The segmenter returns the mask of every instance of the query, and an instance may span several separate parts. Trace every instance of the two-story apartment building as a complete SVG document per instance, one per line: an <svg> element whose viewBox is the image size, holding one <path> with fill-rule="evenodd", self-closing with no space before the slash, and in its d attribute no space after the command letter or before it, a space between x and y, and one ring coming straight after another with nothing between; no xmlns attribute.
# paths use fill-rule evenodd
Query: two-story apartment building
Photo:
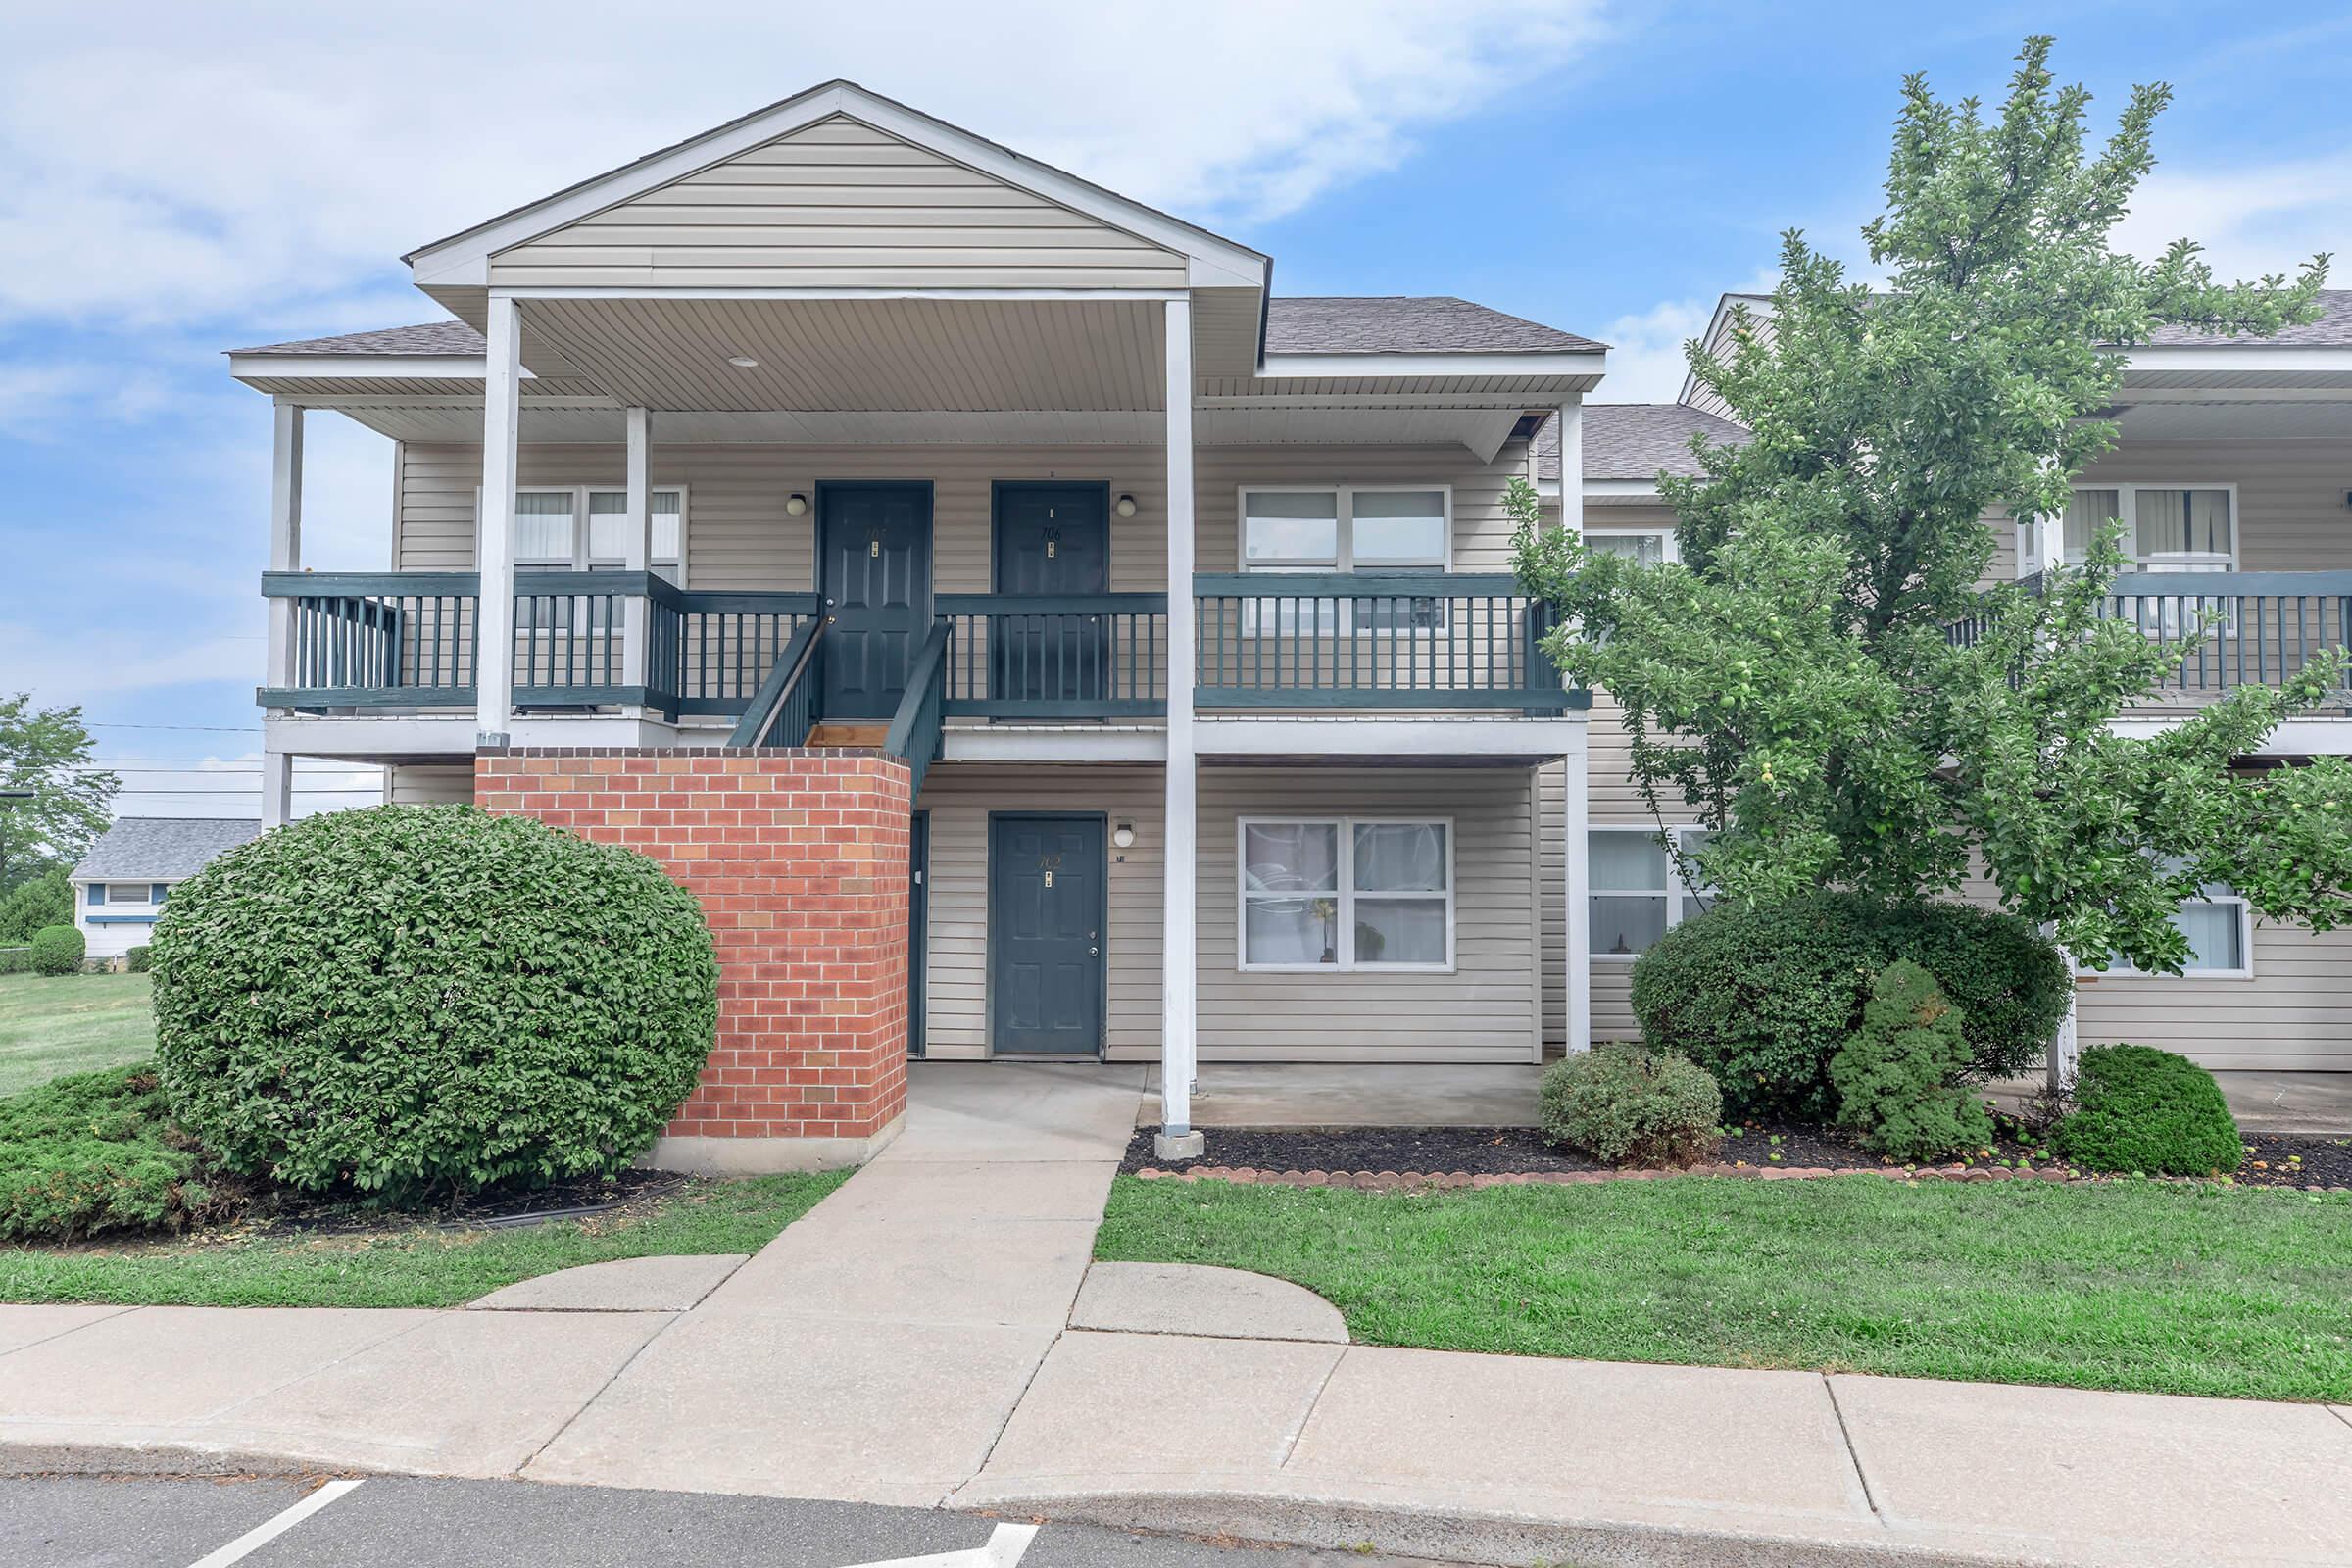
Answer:
<svg viewBox="0 0 2352 1568"><path fill-rule="evenodd" d="M719 1049L660 1157L725 1169L858 1156L895 1128L906 1056L1163 1060L1168 1139L1184 1142L1197 1061L1524 1062L1625 1030L1625 961L1690 906L1655 874L1613 725L1537 655L1544 617L1511 578L1503 488L1516 476L1548 484L1559 522L1630 550L1672 550L1653 481L1694 429L1738 430L1693 405L1586 407L1607 367L1603 344L1451 298L1281 298L1268 257L844 82L824 85L412 253L412 275L451 320L234 352L230 371L275 404L265 818L283 820L297 755L385 763L398 801L474 800L647 849L704 898L722 962ZM300 561L303 424L311 410L336 411L394 440L391 558L382 573L310 573Z"/></svg>

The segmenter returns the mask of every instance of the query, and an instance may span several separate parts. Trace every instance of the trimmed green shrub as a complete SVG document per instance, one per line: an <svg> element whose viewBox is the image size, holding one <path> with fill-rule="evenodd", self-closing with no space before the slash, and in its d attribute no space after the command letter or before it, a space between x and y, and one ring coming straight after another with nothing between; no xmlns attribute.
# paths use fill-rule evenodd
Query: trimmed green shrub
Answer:
<svg viewBox="0 0 2352 1568"><path fill-rule="evenodd" d="M112 1231L178 1230L195 1221L220 1217L237 1201L233 1192L203 1180L204 1161L192 1143L174 1127L153 1062L65 1077L0 1101L0 1241L74 1242Z"/></svg>
<svg viewBox="0 0 2352 1568"><path fill-rule="evenodd" d="M174 890L152 942L159 1067L182 1123L237 1173L261 1173L305 1192L347 1186L391 1200L616 1170L645 1148L695 1083L713 1042L717 966L698 902L644 855L584 840L530 818L500 817L466 807L383 807L311 816L225 853Z"/></svg>
<svg viewBox="0 0 2352 1568"><path fill-rule="evenodd" d="M2010 1076L2038 1059L2065 1013L2073 981L2055 946L2014 915L1942 902L1886 903L1848 894L1823 893L1761 908L1718 907L1670 929L1633 966L1631 1004L1650 1045L1684 1054L1715 1075L1731 1112L1828 1121L1837 1107L1827 1064L1859 1026L1872 981L1890 962L1905 957L1927 971L1960 1012L1973 1077Z"/></svg>
<svg viewBox="0 0 2352 1568"><path fill-rule="evenodd" d="M152 965L152 951L149 945L142 944L133 946L126 950L125 960L125 971L131 973L141 973L150 972Z"/></svg>
<svg viewBox="0 0 2352 1568"><path fill-rule="evenodd" d="M1960 1014L1928 972L1908 959L1897 959L1878 976L1865 1006L1861 1027L1830 1061L1830 1077L1839 1099L1838 1122L1857 1134L1868 1149L1905 1160L1920 1160L1965 1149L1981 1149L1989 1143L1993 1130L1985 1109L1961 1084L1971 1062Z"/></svg>
<svg viewBox="0 0 2352 1568"><path fill-rule="evenodd" d="M74 973L79 970L86 952L85 940L78 929L71 925L52 925L35 932L30 942L30 965L34 973L53 977Z"/></svg>
<svg viewBox="0 0 2352 1568"><path fill-rule="evenodd" d="M44 926L73 923L74 915L74 896L65 866L52 866L41 874L28 878L0 895L0 948L27 943L33 933Z"/></svg>
<svg viewBox="0 0 2352 1568"><path fill-rule="evenodd" d="M2076 1109L2058 1124L2053 1137L2059 1152L2072 1163L2093 1171L2186 1176L2234 1172L2244 1158L2244 1145L2213 1074L2177 1054L2137 1045L2112 1045L2082 1051L2073 1094Z"/></svg>
<svg viewBox="0 0 2352 1568"><path fill-rule="evenodd" d="M0 947L0 975L32 972L32 949L27 945Z"/></svg>
<svg viewBox="0 0 2352 1568"><path fill-rule="evenodd" d="M1544 1072L1541 1088L1542 1128L1548 1142L1576 1147L1612 1163L1687 1165L1708 1157L1719 1144L1723 1102L1713 1078L1682 1056L1652 1052L1639 1044L1618 1043L1568 1055Z"/></svg>

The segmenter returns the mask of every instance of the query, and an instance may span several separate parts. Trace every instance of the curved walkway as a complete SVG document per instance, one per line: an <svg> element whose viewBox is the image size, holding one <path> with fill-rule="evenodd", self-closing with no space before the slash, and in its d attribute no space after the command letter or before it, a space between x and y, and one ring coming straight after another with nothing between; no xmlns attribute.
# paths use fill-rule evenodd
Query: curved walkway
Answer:
<svg viewBox="0 0 2352 1568"><path fill-rule="evenodd" d="M0 1459L13 1469L262 1469L298 1464L977 1508L1479 1561L1832 1563L2352 1564L2352 1414L2330 1408L1780 1372L1508 1358L1348 1345L1329 1305L1284 1283L1221 1271L1088 1262L1110 1181L1137 1116L1142 1069L930 1064L917 1069L906 1130L883 1153L751 1259L680 1259L678 1267L550 1276L460 1312L0 1306Z"/></svg>

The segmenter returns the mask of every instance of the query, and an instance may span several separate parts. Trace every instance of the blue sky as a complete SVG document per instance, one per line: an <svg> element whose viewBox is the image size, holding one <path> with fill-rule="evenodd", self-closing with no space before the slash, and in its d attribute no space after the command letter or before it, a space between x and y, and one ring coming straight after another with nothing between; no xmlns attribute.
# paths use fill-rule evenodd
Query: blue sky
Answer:
<svg viewBox="0 0 2352 1568"><path fill-rule="evenodd" d="M399 252L827 77L844 75L1270 251L1279 293L1455 293L1614 343L1606 400L1671 398L1680 349L1722 290L1766 282L1781 228L1795 224L1845 253L1875 201L1899 77L1924 70L1942 92L1997 95L2024 34L2056 33L2061 77L2087 81L2108 113L2135 80L2168 79L2179 95L2159 133L2160 169L2126 232L2135 248L2187 232L2240 273L2282 269L2352 239L2352 132L2335 107L2352 73L2352 18L2338 6L1994 5L1977 8L1509 0L1202 0L1178 6L906 3L884 9L699 4L689 17L643 6L407 4L343 14L229 1L208 7L113 6L103 32L76 10L0 20L0 688L81 705L126 778L125 812L250 813L263 621L255 581L266 552L268 404L225 379L220 349L434 318L396 261ZM318 567L380 567L388 547L389 445L330 415L312 419L307 560ZM350 804L357 780L320 771L306 805Z"/></svg>

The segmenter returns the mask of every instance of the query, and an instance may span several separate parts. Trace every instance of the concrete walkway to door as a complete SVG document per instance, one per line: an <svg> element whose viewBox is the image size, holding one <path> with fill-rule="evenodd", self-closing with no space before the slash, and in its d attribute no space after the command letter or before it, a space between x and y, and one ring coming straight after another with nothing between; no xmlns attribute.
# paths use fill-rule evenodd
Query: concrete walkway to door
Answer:
<svg viewBox="0 0 2352 1568"><path fill-rule="evenodd" d="M1133 1129L1144 1070L1084 1064L919 1063L913 1069L905 1130L883 1152L658 1338L527 1467L525 1476L552 1480L933 1505L979 1472L1045 1355L1068 1324L1116 1167Z"/></svg>

